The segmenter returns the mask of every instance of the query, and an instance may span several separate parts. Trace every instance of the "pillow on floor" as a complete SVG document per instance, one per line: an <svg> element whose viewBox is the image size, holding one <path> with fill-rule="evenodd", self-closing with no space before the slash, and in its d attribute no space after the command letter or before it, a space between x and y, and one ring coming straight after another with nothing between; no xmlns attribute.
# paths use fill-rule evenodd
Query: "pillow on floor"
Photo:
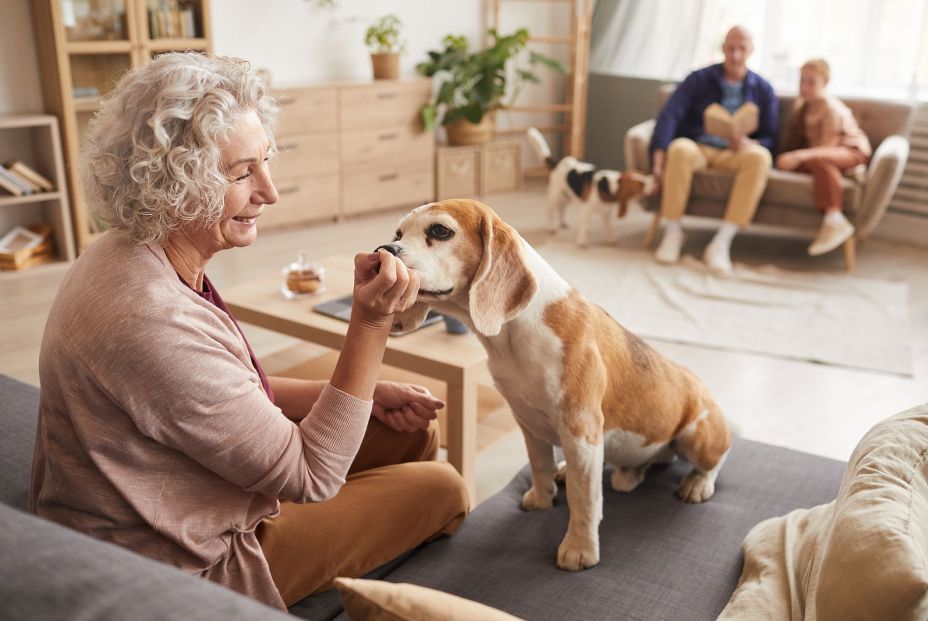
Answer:
<svg viewBox="0 0 928 621"><path fill-rule="evenodd" d="M881 422L866 435L853 452L835 502L764 521L751 530L743 544L744 568L739 585L719 619L803 618L809 621L871 619L928 620L928 403Z"/></svg>
<svg viewBox="0 0 928 621"><path fill-rule="evenodd" d="M491 607L456 596L416 585L372 580L337 578L335 584L339 590L344 608L354 621L468 621L475 620L498 621L519 621L515 617Z"/></svg>

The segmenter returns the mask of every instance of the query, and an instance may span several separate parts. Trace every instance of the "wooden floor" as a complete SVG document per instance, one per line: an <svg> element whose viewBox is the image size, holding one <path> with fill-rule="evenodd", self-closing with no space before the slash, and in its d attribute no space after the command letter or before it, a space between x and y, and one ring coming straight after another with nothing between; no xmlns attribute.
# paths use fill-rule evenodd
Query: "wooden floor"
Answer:
<svg viewBox="0 0 928 621"><path fill-rule="evenodd" d="M924 249L870 239L859 248L856 276L908 281L915 376L911 378L654 341L655 348L693 370L706 383L745 437L845 460L860 437L878 420L928 400L928 263ZM262 232L252 247L223 252L212 261L208 272L219 289L280 269L304 248L310 257L368 251L390 239L403 210L373 216L276 232ZM58 268L41 268L33 272L0 275L0 372L38 385L38 355L45 318L65 270ZM842 271L841 252L813 259L805 255L807 240L756 234L741 234L734 240L733 259L750 264L772 263L791 270ZM528 460L518 431L501 434L481 452L478 462L478 496L481 500L499 489ZM488 197L487 202L536 246L549 239L544 229L544 194L541 185L532 185L522 192ZM297 341L245 325L258 357L268 357L297 345ZM620 246L638 250L649 219L643 214L633 214L621 224ZM684 251L698 256L711 234L711 224L687 222L688 241Z"/></svg>

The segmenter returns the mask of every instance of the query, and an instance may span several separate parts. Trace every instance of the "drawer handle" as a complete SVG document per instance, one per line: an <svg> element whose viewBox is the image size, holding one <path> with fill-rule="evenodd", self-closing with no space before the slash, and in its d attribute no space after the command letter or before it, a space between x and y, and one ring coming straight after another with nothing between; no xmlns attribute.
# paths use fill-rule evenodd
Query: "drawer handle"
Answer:
<svg viewBox="0 0 928 621"><path fill-rule="evenodd" d="M391 133L382 134L378 135L378 139L382 141L396 139L399 135L395 132Z"/></svg>
<svg viewBox="0 0 928 621"><path fill-rule="evenodd" d="M512 159L510 156L502 155L496 155L493 159L494 166L499 167L510 167L512 164Z"/></svg>
<svg viewBox="0 0 928 621"><path fill-rule="evenodd" d="M380 180L378 181L388 181L397 179L400 175L397 173L392 173L390 174L380 175L378 179Z"/></svg>
<svg viewBox="0 0 928 621"><path fill-rule="evenodd" d="M290 105L296 102L296 97L289 95L282 95L277 98L278 105Z"/></svg>
<svg viewBox="0 0 928 621"><path fill-rule="evenodd" d="M452 173L459 174L470 172L472 168L470 161L462 161L458 162L450 162L449 167Z"/></svg>
<svg viewBox="0 0 928 621"><path fill-rule="evenodd" d="M278 152L282 152L281 153L294 150L298 148L298 145L295 143L287 143L278 145Z"/></svg>
<svg viewBox="0 0 928 621"><path fill-rule="evenodd" d="M283 195L296 193L300 190L299 186L291 186L287 187L278 189L278 194Z"/></svg>
<svg viewBox="0 0 928 621"><path fill-rule="evenodd" d="M397 97L397 92L388 91L382 91L377 93L377 99L389 99Z"/></svg>

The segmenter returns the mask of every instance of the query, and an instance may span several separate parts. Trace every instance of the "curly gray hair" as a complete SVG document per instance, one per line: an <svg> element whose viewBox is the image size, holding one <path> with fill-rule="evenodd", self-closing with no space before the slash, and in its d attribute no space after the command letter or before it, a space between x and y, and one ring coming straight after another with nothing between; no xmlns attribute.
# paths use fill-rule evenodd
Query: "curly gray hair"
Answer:
<svg viewBox="0 0 928 621"><path fill-rule="evenodd" d="M170 233L191 224L209 227L219 221L223 212L225 194L229 183L221 162L221 146L237 117L251 110L256 111L274 151L273 129L277 114L276 104L247 61L235 58L191 53L167 53L159 56L146 66L128 72L102 102L101 108L89 124L82 154L82 177L90 205L97 217L110 227L125 230L139 243L163 243Z"/></svg>

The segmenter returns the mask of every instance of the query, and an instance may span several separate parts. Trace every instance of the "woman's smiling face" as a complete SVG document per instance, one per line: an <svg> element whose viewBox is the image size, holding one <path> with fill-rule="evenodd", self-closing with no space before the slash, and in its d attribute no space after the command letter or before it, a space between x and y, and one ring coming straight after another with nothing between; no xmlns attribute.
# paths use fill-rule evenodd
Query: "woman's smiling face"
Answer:
<svg viewBox="0 0 928 621"><path fill-rule="evenodd" d="M278 194L269 174L268 165L269 140L256 112L250 111L238 116L221 151L223 170L230 183L224 198L224 210L222 218L211 232L215 241L219 242L221 249L247 246L255 241L257 233L257 221L266 205L272 205L278 201Z"/></svg>

